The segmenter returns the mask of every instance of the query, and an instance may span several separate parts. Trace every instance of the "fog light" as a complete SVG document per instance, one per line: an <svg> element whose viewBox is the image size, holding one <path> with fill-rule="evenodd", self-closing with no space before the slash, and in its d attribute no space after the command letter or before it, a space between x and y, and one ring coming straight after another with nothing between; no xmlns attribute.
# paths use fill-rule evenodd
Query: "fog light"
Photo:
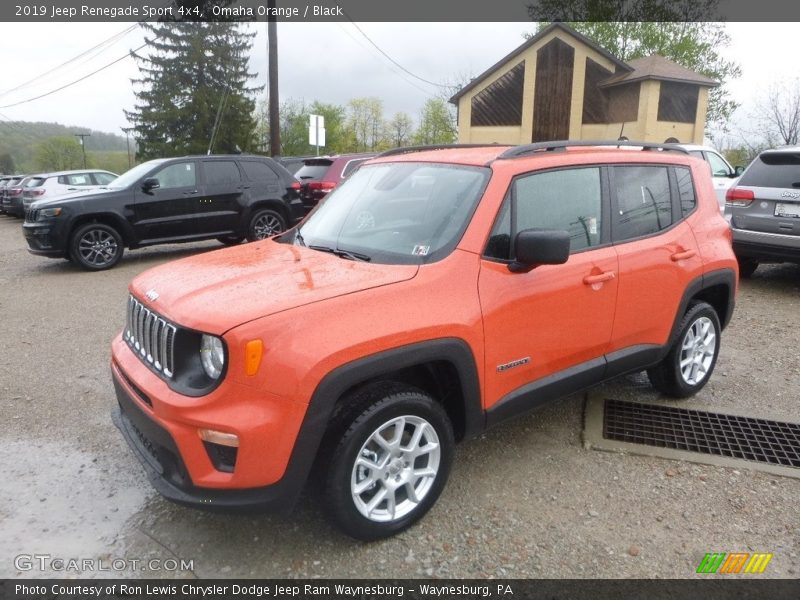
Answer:
<svg viewBox="0 0 800 600"><path fill-rule="evenodd" d="M208 429L199 429L198 432L200 438L204 441L220 445L239 448L239 439L237 435Z"/></svg>

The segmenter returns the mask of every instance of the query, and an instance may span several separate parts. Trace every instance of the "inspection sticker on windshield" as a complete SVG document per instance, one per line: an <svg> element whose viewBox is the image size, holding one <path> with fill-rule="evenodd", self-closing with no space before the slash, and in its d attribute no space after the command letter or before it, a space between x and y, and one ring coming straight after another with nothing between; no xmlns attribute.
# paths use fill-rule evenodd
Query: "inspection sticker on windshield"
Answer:
<svg viewBox="0 0 800 600"><path fill-rule="evenodd" d="M430 246L426 245L415 245L412 251L412 255L421 256L426 256L429 252Z"/></svg>

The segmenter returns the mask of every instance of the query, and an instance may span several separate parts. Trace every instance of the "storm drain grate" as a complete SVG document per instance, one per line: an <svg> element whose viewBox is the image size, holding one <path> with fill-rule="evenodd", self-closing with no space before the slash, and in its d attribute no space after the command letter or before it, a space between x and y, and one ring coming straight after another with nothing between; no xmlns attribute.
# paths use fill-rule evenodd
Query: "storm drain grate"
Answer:
<svg viewBox="0 0 800 600"><path fill-rule="evenodd" d="M625 401L606 399L604 404L603 435L605 439L735 458L790 467L800 467L800 424L776 421Z"/></svg>

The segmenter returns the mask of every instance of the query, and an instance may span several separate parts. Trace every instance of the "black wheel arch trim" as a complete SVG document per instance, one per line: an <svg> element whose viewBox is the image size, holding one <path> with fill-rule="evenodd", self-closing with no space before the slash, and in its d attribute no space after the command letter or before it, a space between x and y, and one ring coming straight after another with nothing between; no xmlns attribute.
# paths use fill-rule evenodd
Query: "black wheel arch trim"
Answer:
<svg viewBox="0 0 800 600"><path fill-rule="evenodd" d="M122 239L123 245L135 250L136 242L135 234L131 225L123 216L113 212L107 212L103 213L77 214L69 226L69 233L67 237L66 244L68 248L74 234L76 230L82 226L93 222L106 225L112 227L118 232Z"/></svg>
<svg viewBox="0 0 800 600"><path fill-rule="evenodd" d="M485 428L485 414L482 408L478 371L472 351L466 342L457 338L442 338L407 345L384 351L344 364L327 374L318 385L312 396L285 473L281 482L288 487L293 488L294 498L300 493L310 472L337 401L350 389L360 384L401 369L438 361L448 362L454 366L460 380L463 395L464 423L464 438L475 435Z"/></svg>

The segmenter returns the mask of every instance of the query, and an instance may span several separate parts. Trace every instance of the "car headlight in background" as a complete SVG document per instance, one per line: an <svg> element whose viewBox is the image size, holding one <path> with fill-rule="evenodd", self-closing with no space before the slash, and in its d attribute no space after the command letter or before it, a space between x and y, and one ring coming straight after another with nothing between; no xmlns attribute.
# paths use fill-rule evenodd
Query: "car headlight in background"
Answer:
<svg viewBox="0 0 800 600"><path fill-rule="evenodd" d="M223 342L219 337L203 334L201 340L200 354L202 366L205 372L211 379L216 380L221 376L225 363L225 351Z"/></svg>

